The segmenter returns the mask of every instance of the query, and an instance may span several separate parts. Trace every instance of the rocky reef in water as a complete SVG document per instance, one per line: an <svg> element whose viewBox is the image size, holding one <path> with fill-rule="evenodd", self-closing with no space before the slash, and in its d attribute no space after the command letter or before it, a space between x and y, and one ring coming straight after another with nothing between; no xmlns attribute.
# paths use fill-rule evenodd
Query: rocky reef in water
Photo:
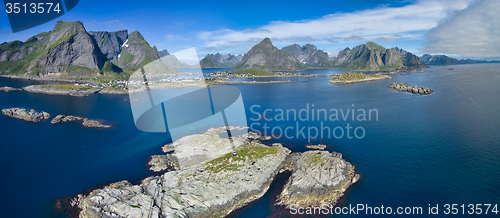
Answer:
<svg viewBox="0 0 500 218"><path fill-rule="evenodd" d="M338 154L325 151L313 151L291 154L290 150L277 143L271 146L265 145L260 141L261 137L252 132L234 136L232 144L228 138L220 138L219 134L225 132L225 128L213 128L202 134L186 136L162 148L164 152L171 152L170 161L163 161L167 165L176 160L178 165L177 169L143 179L139 184L134 185L127 181L120 181L92 191L86 195L80 194L70 200L72 208L70 210L78 209L80 218L93 217L223 217L235 210L263 196L278 173L288 170L293 172L288 185L282 194L280 199L288 199L284 204L294 201L314 203L332 202L342 195L346 188L358 179L353 166L341 159ZM286 193L303 188L301 195L292 195ZM326 184L319 184L315 181L322 177L326 178L318 180ZM308 201L312 195L317 201ZM237 155L233 155L233 144ZM305 174L306 167L312 169ZM230 127L237 130L245 128ZM160 163L156 167L163 167ZM312 178L301 179L307 176Z"/></svg>
<svg viewBox="0 0 500 218"><path fill-rule="evenodd" d="M109 125L105 125L103 124L99 121L77 116L67 115L57 115L51 122L51 124L63 123L68 122L74 122L76 121L81 122L82 126L90 128L109 128L113 126Z"/></svg>
<svg viewBox="0 0 500 218"><path fill-rule="evenodd" d="M6 116L11 117L30 122L39 122L43 120L48 120L52 116L48 113L43 111L39 112L33 109L30 110L18 108L11 108L9 109L2 109L2 114Z"/></svg>
<svg viewBox="0 0 500 218"><path fill-rule="evenodd" d="M311 149L323 150L327 148L327 145L321 144L316 145L310 144L308 144L304 147Z"/></svg>
<svg viewBox="0 0 500 218"><path fill-rule="evenodd" d="M430 94L434 91L429 88L430 87L422 87L412 86L406 83L402 83L391 83L388 87L396 90L400 92L409 92L409 93L425 95Z"/></svg>
<svg viewBox="0 0 500 218"><path fill-rule="evenodd" d="M21 89L10 87L6 86L4 87L0 87L0 91L8 92L13 91L23 90Z"/></svg>
<svg viewBox="0 0 500 218"><path fill-rule="evenodd" d="M343 196L346 189L356 182L361 177L355 171L354 166L342 159L342 155L334 152L322 151L307 151L303 153L293 153L288 157L286 166L283 170L289 170L293 173L285 185L278 199L278 204L287 206L294 205L302 207L307 207L312 206L319 207L325 204L336 204L339 199Z"/></svg>

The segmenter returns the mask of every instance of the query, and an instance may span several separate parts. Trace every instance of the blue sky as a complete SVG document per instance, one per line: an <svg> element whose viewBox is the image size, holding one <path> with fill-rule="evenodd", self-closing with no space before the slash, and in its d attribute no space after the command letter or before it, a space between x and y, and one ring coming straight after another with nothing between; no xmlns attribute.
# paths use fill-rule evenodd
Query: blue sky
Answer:
<svg viewBox="0 0 500 218"><path fill-rule="evenodd" d="M38 33L51 30L57 20L73 21L78 20L82 21L88 31L106 30L111 31L126 29L130 31L139 30L151 45L156 45L159 50L165 49L174 52L195 46L200 56L214 52L242 54L265 37L270 37L274 44L279 48L295 43L302 45L310 43L334 55L342 49L370 41L376 42L388 48L399 47L420 55L424 53L447 54L458 57L474 57L486 59L500 56L496 53L484 55L468 52L450 45L443 47L449 39L448 32L454 30L452 24L462 28L460 19L475 20L493 24L493 28L486 26L481 34L490 35L498 31L498 21L483 17L484 10L498 7L498 0L444 0L440 1L422 0L397 0L305 1L296 2L290 1L202 1L111 1L80 0L77 6L71 11L55 20L34 28L13 34L6 13L0 14L0 41L24 40ZM500 44L498 40L484 37L485 43L495 45ZM497 11L492 11L491 16L495 16ZM469 37L477 38L477 28L476 34ZM478 26L476 22L469 26ZM471 8L478 7L474 12Z"/></svg>

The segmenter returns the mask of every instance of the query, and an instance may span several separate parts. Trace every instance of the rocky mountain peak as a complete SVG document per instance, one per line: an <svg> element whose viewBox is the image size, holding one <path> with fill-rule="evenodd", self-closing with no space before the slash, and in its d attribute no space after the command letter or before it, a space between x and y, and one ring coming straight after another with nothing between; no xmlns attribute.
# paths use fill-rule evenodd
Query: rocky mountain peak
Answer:
<svg viewBox="0 0 500 218"><path fill-rule="evenodd" d="M265 49L270 49L275 48L270 39L266 37L265 39L261 41L258 45Z"/></svg>
<svg viewBox="0 0 500 218"><path fill-rule="evenodd" d="M369 42L356 46L351 50L347 48L340 52L334 62L334 66L346 69L357 70L398 70L411 67L425 67L427 66L411 53L399 48L387 49L380 45L373 42Z"/></svg>
<svg viewBox="0 0 500 218"><path fill-rule="evenodd" d="M141 33L137 30L132 32L131 32L128 37L130 43L131 43L138 40L143 41L145 40Z"/></svg>

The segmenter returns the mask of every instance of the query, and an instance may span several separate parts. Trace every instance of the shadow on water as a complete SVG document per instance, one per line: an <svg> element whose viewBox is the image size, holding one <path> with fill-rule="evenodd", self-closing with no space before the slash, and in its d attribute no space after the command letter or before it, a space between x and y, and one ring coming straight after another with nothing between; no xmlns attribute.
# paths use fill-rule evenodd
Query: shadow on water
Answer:
<svg viewBox="0 0 500 218"><path fill-rule="evenodd" d="M287 181L290 177L292 173L289 171L285 171L285 172L277 174L274 180L271 184L268 191L261 198L256 200L241 208L234 211L227 216L229 218L262 217L281 217L289 211L283 207L274 205L278 197Z"/></svg>

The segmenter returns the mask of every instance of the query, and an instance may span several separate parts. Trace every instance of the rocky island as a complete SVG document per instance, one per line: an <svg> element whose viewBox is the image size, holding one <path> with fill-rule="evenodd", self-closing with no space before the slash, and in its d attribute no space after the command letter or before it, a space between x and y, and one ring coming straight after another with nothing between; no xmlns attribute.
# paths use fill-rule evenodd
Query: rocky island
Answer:
<svg viewBox="0 0 500 218"><path fill-rule="evenodd" d="M402 83L402 82L400 83L391 83L388 87L396 90L400 92L409 92L409 93L425 95L430 94L434 91L427 87L422 87L412 86L406 83Z"/></svg>
<svg viewBox="0 0 500 218"><path fill-rule="evenodd" d="M13 91L23 90L21 89L10 87L6 86L4 87L0 87L0 91L8 92Z"/></svg>
<svg viewBox="0 0 500 218"><path fill-rule="evenodd" d="M82 126L90 128L109 128L113 126L109 125L105 125L103 124L99 121L77 116L67 115L57 115L51 122L51 124L63 123L68 122L80 121L82 122Z"/></svg>
<svg viewBox="0 0 500 218"><path fill-rule="evenodd" d="M71 209L79 211L78 216L82 218L91 217L223 217L235 210L263 196L267 191L274 178L279 172L292 171L292 176L280 196L280 203L285 205L296 201L304 204L333 203L342 195L346 188L359 178L354 172L354 167L343 160L339 154L322 151L311 151L303 153L294 153L290 155L291 151L278 143L268 146L260 142L261 137L254 133L248 133L233 137L236 155L232 154L232 143L226 138L218 137L225 128L213 128L202 134L186 136L162 149L171 153L171 160L163 163L174 162L177 158L178 168L160 175L151 176L144 179L138 184L132 184L127 181L120 181L92 191L86 195L80 194L70 200ZM299 190L303 193L299 195L290 192Z"/></svg>
<svg viewBox="0 0 500 218"><path fill-rule="evenodd" d="M54 95L67 95L81 97L86 96L97 93L100 89L93 88L86 86L78 87L72 84L54 84L52 85L32 85L24 87L22 88L26 91L30 92L47 94Z"/></svg>
<svg viewBox="0 0 500 218"><path fill-rule="evenodd" d="M281 170L287 169L293 172L280 195L278 204L287 206L294 205L302 207L314 206L319 207L324 204L336 204L339 199L343 196L346 189L357 181L361 177L357 174L355 174L354 167L349 163L342 159L342 155L334 152L322 151L307 151L303 153L293 153L287 159L287 167Z"/></svg>
<svg viewBox="0 0 500 218"><path fill-rule="evenodd" d="M48 120L52 116L48 113L43 111L39 112L33 109L30 110L18 108L11 108L9 109L2 109L2 114L6 116L11 117L30 122L39 122L43 120Z"/></svg>
<svg viewBox="0 0 500 218"><path fill-rule="evenodd" d="M345 73L329 76L333 79L329 81L332 84L346 84L364 82L373 81L377 80L390 79L391 77L386 75L374 74L369 74L350 72L345 72Z"/></svg>

